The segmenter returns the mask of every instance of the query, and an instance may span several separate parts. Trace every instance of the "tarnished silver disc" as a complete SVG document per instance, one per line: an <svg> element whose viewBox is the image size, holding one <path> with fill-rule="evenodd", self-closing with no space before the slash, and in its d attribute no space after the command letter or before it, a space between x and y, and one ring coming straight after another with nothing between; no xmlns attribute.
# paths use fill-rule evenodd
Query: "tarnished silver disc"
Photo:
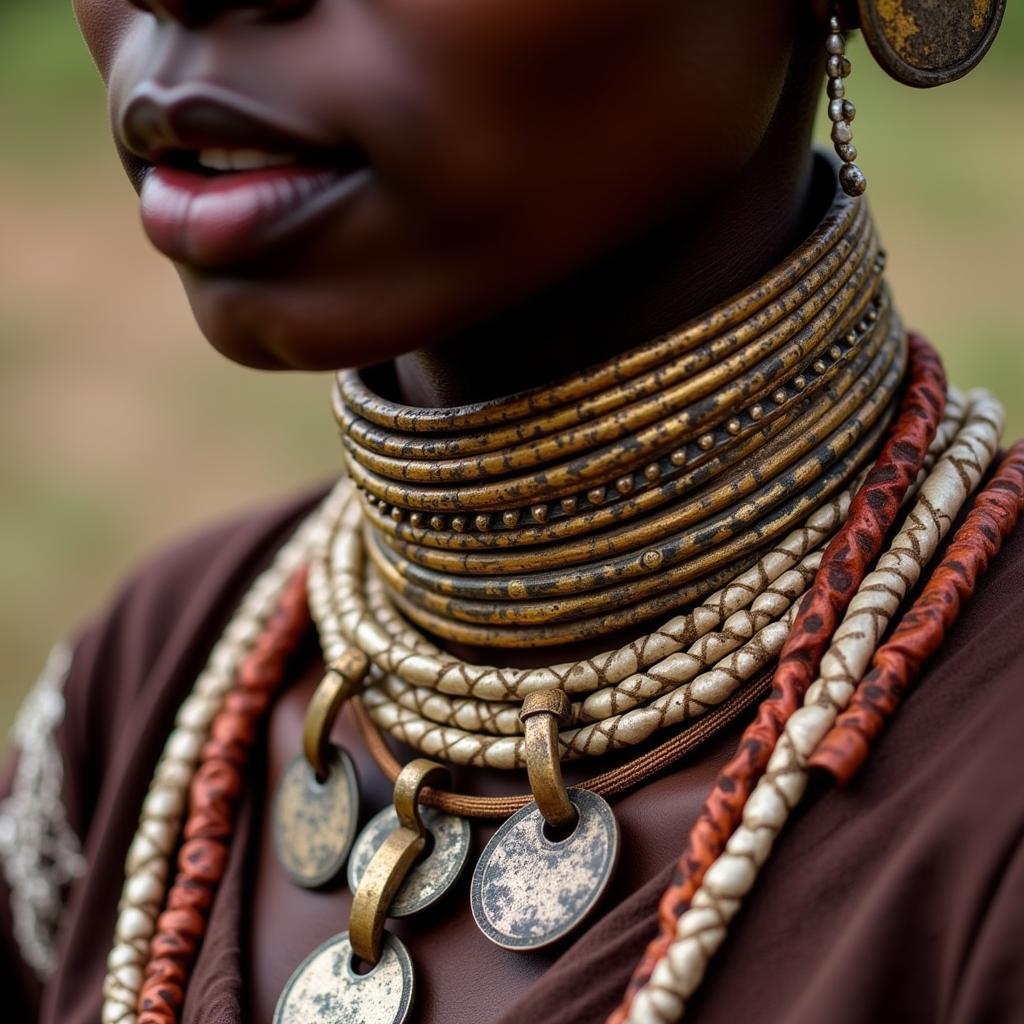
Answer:
<svg viewBox="0 0 1024 1024"><path fill-rule="evenodd" d="M355 768L349 756L340 748L332 747L329 774L323 782L319 781L307 759L300 754L290 762L279 783L273 805L273 840L279 862L292 881L303 887L316 888L326 885L338 876L344 866L356 834L359 812L359 791Z"/></svg>
<svg viewBox="0 0 1024 1024"><path fill-rule="evenodd" d="M381 961L366 974L357 974L352 967L352 949L346 932L329 940L311 953L299 966L290 978L277 1003L273 1024L402 1024L408 1019L414 996L414 977L411 959L404 945L392 935L385 933Z"/></svg>
<svg viewBox="0 0 1024 1024"><path fill-rule="evenodd" d="M476 923L489 939L505 949L532 950L554 943L578 926L600 900L614 872L619 850L619 832L612 810L603 798L586 790L569 789L570 798L580 815L572 834L557 842L545 836L545 822L536 804L532 802L508 819L495 833L478 861L471 886L471 906Z"/></svg>
<svg viewBox="0 0 1024 1024"><path fill-rule="evenodd" d="M858 0L861 27L871 52L883 69L899 81L918 87L942 85L962 77L980 62L996 38L1008 0L862 0Z"/></svg>
<svg viewBox="0 0 1024 1024"><path fill-rule="evenodd" d="M467 819L441 813L432 808L423 807L421 813L423 823L433 836L433 848L425 858L413 866L395 897L388 912L388 917L402 917L415 914L439 900L457 880L468 858L471 840L471 829ZM347 876L350 890L355 893L373 856L389 834L400 824L393 806L381 811L370 820L356 840L349 862Z"/></svg>

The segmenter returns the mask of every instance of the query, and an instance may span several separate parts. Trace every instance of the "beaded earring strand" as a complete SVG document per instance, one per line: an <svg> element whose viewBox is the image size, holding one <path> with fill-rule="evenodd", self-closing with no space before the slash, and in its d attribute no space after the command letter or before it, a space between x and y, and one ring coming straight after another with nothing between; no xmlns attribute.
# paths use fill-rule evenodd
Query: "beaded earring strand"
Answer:
<svg viewBox="0 0 1024 1024"><path fill-rule="evenodd" d="M828 116L832 123L831 138L837 155L842 162L839 174L839 180L845 193L852 197L863 195L867 187L867 181L856 161L859 152L853 142L852 122L856 115L856 107L846 96L846 80L852 72L852 65L846 54L846 40L837 8L829 20L829 33L826 39L827 61L827 74Z"/></svg>

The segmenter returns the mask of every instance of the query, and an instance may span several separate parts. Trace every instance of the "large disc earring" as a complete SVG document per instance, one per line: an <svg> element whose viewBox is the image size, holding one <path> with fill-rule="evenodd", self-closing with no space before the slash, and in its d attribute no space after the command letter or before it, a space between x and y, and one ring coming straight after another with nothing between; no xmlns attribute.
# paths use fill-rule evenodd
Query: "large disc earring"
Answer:
<svg viewBox="0 0 1024 1024"><path fill-rule="evenodd" d="M896 80L912 86L927 88L954 81L971 71L984 57L996 37L1007 5L1005 0L904 0L897 3L885 0L857 0L857 14L867 45L879 65Z"/></svg>

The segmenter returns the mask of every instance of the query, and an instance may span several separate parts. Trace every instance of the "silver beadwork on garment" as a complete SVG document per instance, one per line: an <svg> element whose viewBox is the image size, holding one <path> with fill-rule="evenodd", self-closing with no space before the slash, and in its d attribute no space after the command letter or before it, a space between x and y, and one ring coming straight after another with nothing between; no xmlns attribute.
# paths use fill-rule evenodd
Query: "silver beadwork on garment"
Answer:
<svg viewBox="0 0 1024 1024"><path fill-rule="evenodd" d="M24 701L11 733L18 750L18 759L10 794L0 805L0 865L9 888L14 937L23 958L41 980L46 980L56 967L56 937L67 886L84 873L85 863L79 838L69 825L63 799L63 760L55 735L65 713L63 688L73 658L67 645L54 647L35 686Z"/></svg>

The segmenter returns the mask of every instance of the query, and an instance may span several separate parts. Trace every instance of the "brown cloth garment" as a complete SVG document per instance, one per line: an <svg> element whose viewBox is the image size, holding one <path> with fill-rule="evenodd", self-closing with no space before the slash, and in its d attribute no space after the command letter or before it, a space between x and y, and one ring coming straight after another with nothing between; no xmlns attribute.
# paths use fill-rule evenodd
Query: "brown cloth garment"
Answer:
<svg viewBox="0 0 1024 1024"><path fill-rule="evenodd" d="M819 783L808 795L781 837L686 1017L700 1024L923 1022L1000 1024L1024 1019L1024 532L1016 531L933 663L878 743L860 777L845 792ZM71 825L83 841L89 870L69 893L56 975L42 989L21 960L11 932L9 892L0 880L0 1019L9 1024L96 1024L126 852L153 768L176 711L250 580L310 505L309 498L211 530L157 559L136 576L105 616L80 638L66 689L67 713L58 738L65 762L65 801ZM658 896L717 769L736 743L735 727L675 772L614 803L624 840L614 891L583 936L551 952L524 955L497 949L476 932L469 916L467 879L432 913L394 925L416 964L418 992L413 1019L426 1024L599 1024L617 1002L644 944L654 933ZM311 663L279 702L268 728L270 756L254 765L252 787L242 809L235 846L186 1002L184 1024L267 1024L257 993L277 991L293 965L323 939L344 927L347 893L315 894L274 885L263 808L266 783L280 772L277 732L286 733L292 751L305 697L318 670ZM369 810L385 802L388 790L347 725L346 742L359 763Z"/></svg>

